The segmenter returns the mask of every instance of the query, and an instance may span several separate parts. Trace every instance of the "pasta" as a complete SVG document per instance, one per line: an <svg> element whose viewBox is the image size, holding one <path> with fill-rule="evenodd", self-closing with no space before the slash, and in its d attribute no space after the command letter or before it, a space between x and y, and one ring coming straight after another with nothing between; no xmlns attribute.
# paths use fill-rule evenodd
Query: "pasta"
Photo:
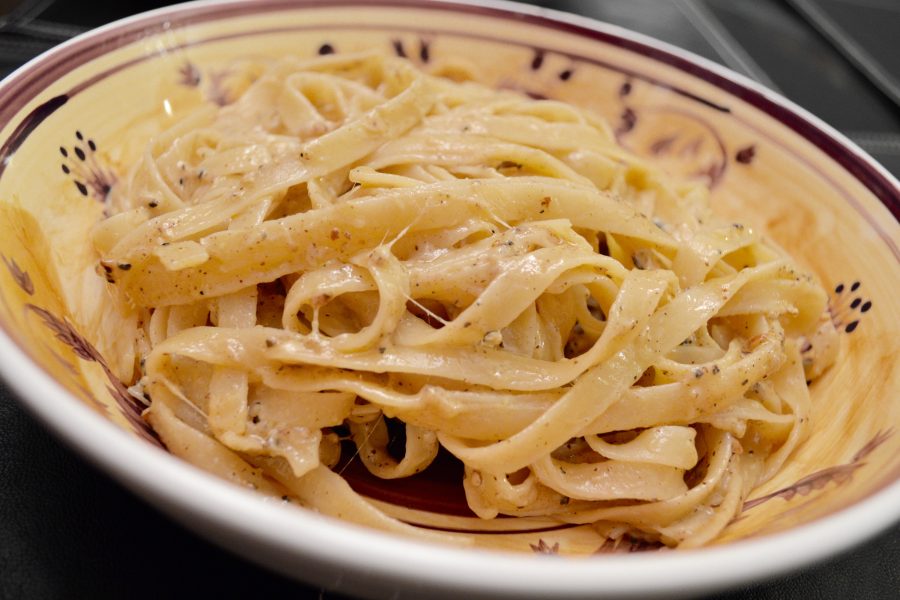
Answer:
<svg viewBox="0 0 900 600"><path fill-rule="evenodd" d="M233 105L202 107L151 141L125 183L112 190L109 216L93 232L100 271L137 313L135 394L153 399L144 415L171 452L240 485L365 525L430 539L464 542L466 535L435 531L434 523L406 523L386 505L356 494L336 469L348 447L372 474L383 479L407 478L428 468L442 450L464 464L463 487L470 510L490 528L496 523L515 531L517 519L587 525L606 537L628 536L689 548L711 542L737 513L751 490L774 475L808 433L808 383L834 360L838 342L825 315L826 295L815 279L749 227L720 221L710 210L706 185L675 180L622 148L604 121L575 107L424 74L404 60L361 54L251 63L247 86ZM404 430L405 449L391 448L395 428Z"/></svg>

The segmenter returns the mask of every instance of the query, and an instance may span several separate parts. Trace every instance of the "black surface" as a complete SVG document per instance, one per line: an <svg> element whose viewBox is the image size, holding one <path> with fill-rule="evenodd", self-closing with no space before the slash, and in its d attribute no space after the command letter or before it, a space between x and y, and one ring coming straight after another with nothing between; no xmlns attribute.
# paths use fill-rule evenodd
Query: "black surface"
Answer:
<svg viewBox="0 0 900 600"><path fill-rule="evenodd" d="M10 392L0 386L0 598L152 598L200 594L219 597L260 596L339 599L343 596L299 584L254 566L206 542L167 519L60 444L17 405ZM646 33L768 81L792 99L861 143L896 174L900 172L900 114L896 105L786 2L711 0L561 0L534 3L591 16ZM900 527L896 527L847 554L777 580L717 596L726 600L884 598L900 598ZM0 77L28 59L81 30L166 3L157 1L76 3L60 0L0 0ZM868 40L869 47L897 48L897 29L861 29L850 10L842 18L849 30L863 36L888 35L888 40ZM892 4L893 0L852 0L856 2Z"/></svg>
<svg viewBox="0 0 900 600"><path fill-rule="evenodd" d="M861 73L787 5L765 2L751 4L746 2L710 2L713 12L723 25L732 32L737 42L752 50L752 54L758 63L770 76L782 93L835 127L845 132L889 130L900 131L900 112L895 104L885 96ZM760 31L767 31L765 43L760 43Z"/></svg>
<svg viewBox="0 0 900 600"><path fill-rule="evenodd" d="M897 37L900 32L900 2L892 0L791 0L792 4L857 67L876 85L896 103L900 104L900 56Z"/></svg>

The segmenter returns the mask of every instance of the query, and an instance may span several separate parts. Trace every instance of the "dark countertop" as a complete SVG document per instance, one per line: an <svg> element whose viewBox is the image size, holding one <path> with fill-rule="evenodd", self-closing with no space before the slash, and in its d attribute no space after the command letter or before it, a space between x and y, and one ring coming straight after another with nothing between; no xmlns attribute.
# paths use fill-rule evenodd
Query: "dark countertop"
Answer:
<svg viewBox="0 0 900 600"><path fill-rule="evenodd" d="M10 391L0 385L0 598L147 598L195 594L228 597L248 595L334 600L342 596L299 584L255 566L203 540L168 519L62 445L18 405ZM777 90L851 137L896 175L900 174L900 110L892 93L900 74L900 59L895 47L900 33L900 2L889 0L539 0L532 3L606 20L654 36L731 67ZM884 598L900 598L900 526L896 526L849 553L783 578L717 596L726 600ZM75 34L124 16L169 3L157 0L70 2L63 0L0 0L0 78L32 57Z"/></svg>

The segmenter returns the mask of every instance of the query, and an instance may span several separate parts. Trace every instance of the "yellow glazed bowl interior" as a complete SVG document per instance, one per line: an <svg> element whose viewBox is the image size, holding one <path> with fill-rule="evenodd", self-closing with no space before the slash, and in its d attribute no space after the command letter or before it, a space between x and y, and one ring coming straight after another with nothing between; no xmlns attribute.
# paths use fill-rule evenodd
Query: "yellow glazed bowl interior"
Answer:
<svg viewBox="0 0 900 600"><path fill-rule="evenodd" d="M0 323L6 360L1 369L27 405L70 442L166 510L232 547L255 548L255 559L298 576L335 586L335 572L350 571L345 589L380 594L416 576L425 590L459 589L523 595L636 594L659 592L678 578L695 591L768 574L834 552L892 523L900 514L900 387L894 365L900 343L900 228L897 223L900 193L896 180L831 129L776 96L702 60L617 28L529 11L512 16L510 6L404 2L307 4L264 1L189 4L130 19L77 39L32 62L0 85L0 289ZM127 392L120 348L131 341L117 337L105 281L95 271L96 259L86 231L103 216L105 194L123 178L150 138L201 103L232 101L243 59L365 50L404 55L428 70L453 77L463 62L476 65L478 79L490 85L577 104L605 116L628 148L679 175L709 178L715 211L757 227L817 274L830 294L830 314L841 335L838 363L811 386L813 434L775 478L754 492L741 514L708 550L611 554L573 561L536 560L532 554L570 549L591 551L567 528L480 539L484 549L522 550L518 555L424 547L289 509L268 506L173 459L162 450L140 417L141 405ZM481 577L454 581L440 564L472 567ZM416 506L441 520L423 490ZM387 564L394 551L412 553L405 566ZM348 538L369 557L346 555ZM736 570L743 559L754 565Z"/></svg>

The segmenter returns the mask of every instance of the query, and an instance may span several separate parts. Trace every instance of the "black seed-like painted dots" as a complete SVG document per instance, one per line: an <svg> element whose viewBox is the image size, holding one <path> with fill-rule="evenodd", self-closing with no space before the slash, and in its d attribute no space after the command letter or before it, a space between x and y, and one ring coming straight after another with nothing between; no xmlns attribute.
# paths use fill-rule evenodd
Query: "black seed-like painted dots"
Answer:
<svg viewBox="0 0 900 600"><path fill-rule="evenodd" d="M64 175L71 178L76 188L82 196L92 197L104 203L116 179L114 172L103 167L96 154L98 146L95 140L87 137L79 130L75 132L75 136L78 141L70 147L58 146L59 153L64 159L60 167Z"/></svg>
<svg viewBox="0 0 900 600"><path fill-rule="evenodd" d="M635 126L637 122L637 115L633 109L627 106L621 115L621 123L618 130L621 133L626 133L632 130Z"/></svg>
<svg viewBox="0 0 900 600"><path fill-rule="evenodd" d="M861 322L859 318L854 319L853 311L859 311L860 316L873 308L873 302L860 296L852 297L842 296L843 292L848 290L847 286L842 281L834 287L834 295L829 301L829 312L834 326L849 334L856 330ZM848 286L850 293L855 292L861 287L861 283L858 279Z"/></svg>
<svg viewBox="0 0 900 600"><path fill-rule="evenodd" d="M735 160L739 163L744 164L751 164L754 158L756 153L756 146L752 144L738 151L735 156Z"/></svg>

